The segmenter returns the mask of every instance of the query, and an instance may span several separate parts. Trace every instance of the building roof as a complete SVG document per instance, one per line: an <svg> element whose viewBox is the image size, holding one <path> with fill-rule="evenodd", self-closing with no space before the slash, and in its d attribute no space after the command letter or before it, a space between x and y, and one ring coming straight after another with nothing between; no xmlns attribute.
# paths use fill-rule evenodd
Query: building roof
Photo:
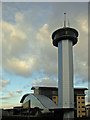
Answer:
<svg viewBox="0 0 90 120"><path fill-rule="evenodd" d="M58 109L58 107L52 100L47 97L43 95L33 94L25 94L22 98L20 102L21 103L23 103L24 100L27 96L32 95L33 95L36 100L37 98L37 103L39 101L43 106L44 108L49 109ZM37 107L39 106L34 106Z"/></svg>
<svg viewBox="0 0 90 120"><path fill-rule="evenodd" d="M46 89L44 88L49 89L58 89L58 87L47 87L43 86L45 87L42 86L38 87L40 86L35 86L31 88L31 90L43 88L41 89ZM74 88L74 90L88 90L88 88Z"/></svg>
<svg viewBox="0 0 90 120"><path fill-rule="evenodd" d="M40 86L35 86L31 88L31 90L43 88L41 89L58 89L58 87L47 87L43 86L45 87L42 86L38 87Z"/></svg>
<svg viewBox="0 0 90 120"><path fill-rule="evenodd" d="M90 107L90 103L89 103L85 106Z"/></svg>
<svg viewBox="0 0 90 120"><path fill-rule="evenodd" d="M74 88L74 90L88 90L88 88Z"/></svg>
<svg viewBox="0 0 90 120"><path fill-rule="evenodd" d="M58 108L58 107L51 99L46 96L43 95L33 94L40 102L45 108L52 109Z"/></svg>
<svg viewBox="0 0 90 120"><path fill-rule="evenodd" d="M25 94L20 101L20 103L23 103L24 99L30 94Z"/></svg>

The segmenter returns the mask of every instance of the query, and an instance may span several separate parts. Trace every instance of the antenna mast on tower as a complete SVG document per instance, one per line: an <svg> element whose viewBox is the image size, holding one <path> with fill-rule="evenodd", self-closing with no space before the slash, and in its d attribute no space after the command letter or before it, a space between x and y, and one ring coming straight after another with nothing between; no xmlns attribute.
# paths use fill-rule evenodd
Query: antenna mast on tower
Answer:
<svg viewBox="0 0 90 120"><path fill-rule="evenodd" d="M64 13L64 27L66 27L66 13Z"/></svg>

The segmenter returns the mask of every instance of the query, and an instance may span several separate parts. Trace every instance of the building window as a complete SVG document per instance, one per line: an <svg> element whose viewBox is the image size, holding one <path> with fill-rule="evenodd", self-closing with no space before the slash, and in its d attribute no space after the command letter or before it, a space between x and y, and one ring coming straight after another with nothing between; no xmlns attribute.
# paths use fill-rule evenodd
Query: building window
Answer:
<svg viewBox="0 0 90 120"><path fill-rule="evenodd" d="M79 112L80 114L80 111Z"/></svg>
<svg viewBox="0 0 90 120"><path fill-rule="evenodd" d="M53 99L56 99L56 97L53 97Z"/></svg>
<svg viewBox="0 0 90 120"><path fill-rule="evenodd" d="M56 104L56 102L54 100L53 102Z"/></svg>
<svg viewBox="0 0 90 120"><path fill-rule="evenodd" d="M85 97L82 97L82 99L85 99Z"/></svg>
<svg viewBox="0 0 90 120"><path fill-rule="evenodd" d="M80 99L80 97L77 98Z"/></svg>
<svg viewBox="0 0 90 120"><path fill-rule="evenodd" d="M77 102L80 103L80 101Z"/></svg>
<svg viewBox="0 0 90 120"><path fill-rule="evenodd" d="M82 103L85 103L85 101L82 101Z"/></svg>
<svg viewBox="0 0 90 120"><path fill-rule="evenodd" d="M85 106L82 106L82 108L85 108Z"/></svg>

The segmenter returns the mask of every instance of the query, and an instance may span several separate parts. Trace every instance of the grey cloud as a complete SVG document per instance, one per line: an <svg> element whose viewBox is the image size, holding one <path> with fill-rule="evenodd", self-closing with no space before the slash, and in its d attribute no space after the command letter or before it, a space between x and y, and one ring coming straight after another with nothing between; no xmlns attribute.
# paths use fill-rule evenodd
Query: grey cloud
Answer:
<svg viewBox="0 0 90 120"><path fill-rule="evenodd" d="M48 14L47 15L47 16L51 15L52 16L48 17L48 20L43 23L42 28L40 24L40 22L36 30L32 21L29 22L30 18L26 22L27 16L22 17L22 15L25 15L25 11L21 16L21 18L18 18L18 15L21 13L17 13L16 19L16 23L12 24L11 24L7 22L2 23L6 25L7 26L4 28L4 30L3 51L5 53L3 57L3 69L7 72L11 74L11 73L25 77L33 75L32 73L35 72L40 73L40 70L43 69L43 73L47 76L57 76L57 63L58 65L57 56L57 50L58 48L53 47L52 42L51 35L54 30L63 26L63 15L62 11L64 12L68 11L67 15L71 22L71 26L77 28L78 31L79 29L79 40L77 44L77 45L74 46L74 74L76 74L77 79L76 83L77 83L79 78L83 79L79 81L86 82L87 78L87 49L88 41L86 29L87 27L87 3L49 3L49 5L51 5L50 9L52 9L52 12ZM42 13L40 11L37 15L37 9L39 7L39 3L38 6L36 9L34 9L34 14L31 15L35 15L35 20L37 24L37 19L39 15L43 17ZM30 61L29 60L29 59L33 59L33 63ZM40 10L44 8L42 7L40 7ZM21 22L17 20L21 20L23 22ZM9 59L9 63L8 65L7 59L8 61ZM33 8L31 12L33 13ZM23 62L23 65L20 64ZM44 4L40 4L41 6ZM29 9L27 12L29 13ZM34 20L34 17L32 16L33 18ZM23 18L26 17L26 19ZM6 30L5 28L6 28L8 29ZM10 63L14 63L12 64L10 64ZM20 24L17 23L19 22ZM78 15L77 13L78 11ZM86 23L85 21L86 19ZM6 64L6 68L5 66Z"/></svg>
<svg viewBox="0 0 90 120"><path fill-rule="evenodd" d="M49 30L52 32L56 30L54 29L57 29L63 26L64 17L63 13L66 12L67 12L67 20L68 22L68 18L69 18L71 26L72 27L76 28L78 30L79 34L78 43L73 47L74 51L73 49L74 57L73 56L74 69L74 75L76 79L75 84L76 85L77 85L84 82L88 82L88 3L62 3L60 4L57 3L53 4L53 10L52 8L53 13L49 22ZM57 19L56 17L57 14Z"/></svg>
<svg viewBox="0 0 90 120"><path fill-rule="evenodd" d="M35 86L52 86L57 87L57 81L48 77L45 77L41 79L35 79L37 80L33 81L32 85Z"/></svg>

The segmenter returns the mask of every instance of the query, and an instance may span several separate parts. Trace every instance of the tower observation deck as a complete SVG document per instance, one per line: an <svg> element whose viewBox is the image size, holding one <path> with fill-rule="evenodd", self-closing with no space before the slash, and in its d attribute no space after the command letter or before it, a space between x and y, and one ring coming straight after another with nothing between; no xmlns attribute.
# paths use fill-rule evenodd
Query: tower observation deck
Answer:
<svg viewBox="0 0 90 120"><path fill-rule="evenodd" d="M52 34L53 44L54 46L58 47L58 42L63 40L67 40L67 39L72 41L73 45L75 45L77 43L78 39L77 40L78 34L78 32L73 28L68 27L64 27L62 28L57 30Z"/></svg>

